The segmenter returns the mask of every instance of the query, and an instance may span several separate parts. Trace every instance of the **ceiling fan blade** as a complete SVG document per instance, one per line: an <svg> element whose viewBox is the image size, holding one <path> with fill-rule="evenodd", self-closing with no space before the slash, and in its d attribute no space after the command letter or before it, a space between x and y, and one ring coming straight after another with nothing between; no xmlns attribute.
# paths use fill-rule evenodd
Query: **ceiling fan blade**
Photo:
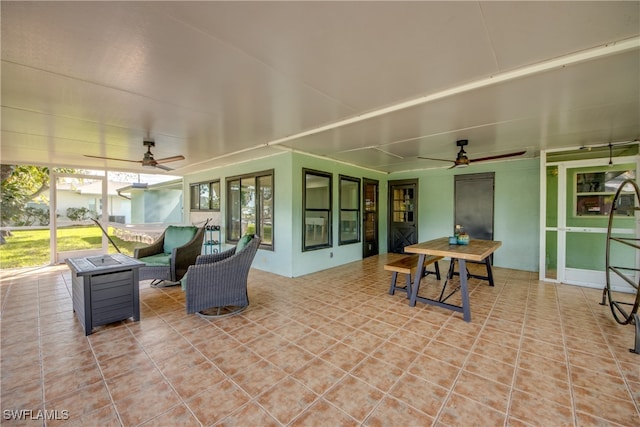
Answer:
<svg viewBox="0 0 640 427"><path fill-rule="evenodd" d="M419 159L431 160L438 161L452 162L455 163L455 161L453 160L447 159L431 158L418 156Z"/></svg>
<svg viewBox="0 0 640 427"><path fill-rule="evenodd" d="M505 154L499 155L473 159L468 160L471 162L478 162L492 160L518 156L522 155L526 153L526 150L522 151Z"/></svg>
<svg viewBox="0 0 640 427"><path fill-rule="evenodd" d="M110 160L123 161L130 162L141 163L141 161L135 160L124 159L107 157L99 156L87 155L83 155L86 157L99 159Z"/></svg>
<svg viewBox="0 0 640 427"><path fill-rule="evenodd" d="M186 158L185 157L181 155L176 155L178 156L174 156L160 159L155 159L156 163L166 163L176 161L183 160Z"/></svg>
<svg viewBox="0 0 640 427"><path fill-rule="evenodd" d="M155 167L166 171L172 171L173 169L163 165L157 164L156 163Z"/></svg>

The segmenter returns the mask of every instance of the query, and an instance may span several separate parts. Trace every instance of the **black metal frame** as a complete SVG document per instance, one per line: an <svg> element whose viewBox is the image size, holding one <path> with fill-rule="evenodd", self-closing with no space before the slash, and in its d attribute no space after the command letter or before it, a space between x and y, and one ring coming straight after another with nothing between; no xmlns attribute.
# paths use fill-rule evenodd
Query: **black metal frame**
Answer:
<svg viewBox="0 0 640 427"><path fill-rule="evenodd" d="M635 325L635 337L634 348L629 350L634 353L640 354L640 319L637 314L640 303L640 283L636 283L625 274L624 271L639 272L640 269L621 266L615 266L611 265L611 243L616 242L640 250L640 239L634 238L628 238L612 237L613 221L615 215L617 202L622 191L626 185L633 185L636 195L636 200L640 200L640 190L636 182L631 179L626 179L619 187L614 197L608 223L606 254L606 285L603 291L601 305L605 305L608 298L611 311L615 320L620 324L624 325L629 324ZM630 303L614 300L611 287L611 272L613 272L636 290L636 297L634 303ZM631 310L628 313L623 306L631 306ZM633 207L635 211L640 210L638 207Z"/></svg>
<svg viewBox="0 0 640 427"><path fill-rule="evenodd" d="M465 260L460 258L451 258L451 262L447 276L443 285L438 300L419 296L420 276L421 272L418 268L412 287L409 305L413 307L417 301L436 306L463 313L463 319L467 322L471 322L471 317L468 286L468 278L476 278L489 281L490 286L494 286L493 276L491 267L490 256L487 256L484 261L487 267L487 276L471 275L468 271ZM445 297L444 294L450 279L455 275L460 276L460 284ZM458 291L461 291L462 306L446 303L446 300ZM455 261L458 260L460 272L465 270L466 274L455 273ZM424 264L424 261L427 255L421 254L418 263L419 266Z"/></svg>

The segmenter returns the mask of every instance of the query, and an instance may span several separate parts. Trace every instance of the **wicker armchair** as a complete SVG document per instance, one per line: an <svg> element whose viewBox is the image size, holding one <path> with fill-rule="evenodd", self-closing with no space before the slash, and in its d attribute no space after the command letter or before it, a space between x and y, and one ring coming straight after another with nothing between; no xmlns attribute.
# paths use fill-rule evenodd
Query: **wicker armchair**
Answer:
<svg viewBox="0 0 640 427"><path fill-rule="evenodd" d="M197 258L195 265L190 266L183 282L186 292L186 307L187 313L196 313L202 317L218 317L234 315L245 309L249 304L247 289L247 279L251 265L261 241L260 236L254 236L240 251L236 247L220 253L207 255L202 255Z"/></svg>
<svg viewBox="0 0 640 427"><path fill-rule="evenodd" d="M134 258L146 263L145 267L140 268L139 280L146 280L153 279L152 286L156 286L163 282L170 282L169 285L177 285L179 280L184 276L189 266L195 263L196 257L201 253L204 236L204 227L199 228L194 226L169 226L157 240L148 246L135 249Z"/></svg>

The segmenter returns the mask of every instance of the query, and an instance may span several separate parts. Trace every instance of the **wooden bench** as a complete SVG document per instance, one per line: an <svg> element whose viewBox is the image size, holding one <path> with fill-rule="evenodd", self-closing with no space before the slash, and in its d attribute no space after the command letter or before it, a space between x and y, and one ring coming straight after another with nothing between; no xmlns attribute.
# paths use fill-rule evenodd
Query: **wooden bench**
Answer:
<svg viewBox="0 0 640 427"><path fill-rule="evenodd" d="M411 280L416 271L419 259L419 255L411 255L399 259L384 266L384 269L392 272L391 283L389 291L389 295L394 295L396 290L406 292L408 296L411 291ZM438 261L444 257L438 256L426 256L424 263L424 276L435 273L437 280L441 279ZM401 287L396 285L398 273L404 274L406 283L405 287ZM427 270L427 266L432 264L434 264L434 271Z"/></svg>

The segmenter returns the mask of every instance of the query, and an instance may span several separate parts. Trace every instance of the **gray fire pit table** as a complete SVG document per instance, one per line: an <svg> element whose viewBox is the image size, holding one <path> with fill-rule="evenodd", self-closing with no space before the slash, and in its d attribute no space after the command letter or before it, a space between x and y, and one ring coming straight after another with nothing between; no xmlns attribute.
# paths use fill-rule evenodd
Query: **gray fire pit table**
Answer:
<svg viewBox="0 0 640 427"><path fill-rule="evenodd" d="M140 317L139 298L139 268L146 264L120 253L116 254L96 256L83 258L70 258L65 261L72 273L72 289L73 309L80 321L87 335L91 335L93 327L131 318L135 321L139 321Z"/></svg>

